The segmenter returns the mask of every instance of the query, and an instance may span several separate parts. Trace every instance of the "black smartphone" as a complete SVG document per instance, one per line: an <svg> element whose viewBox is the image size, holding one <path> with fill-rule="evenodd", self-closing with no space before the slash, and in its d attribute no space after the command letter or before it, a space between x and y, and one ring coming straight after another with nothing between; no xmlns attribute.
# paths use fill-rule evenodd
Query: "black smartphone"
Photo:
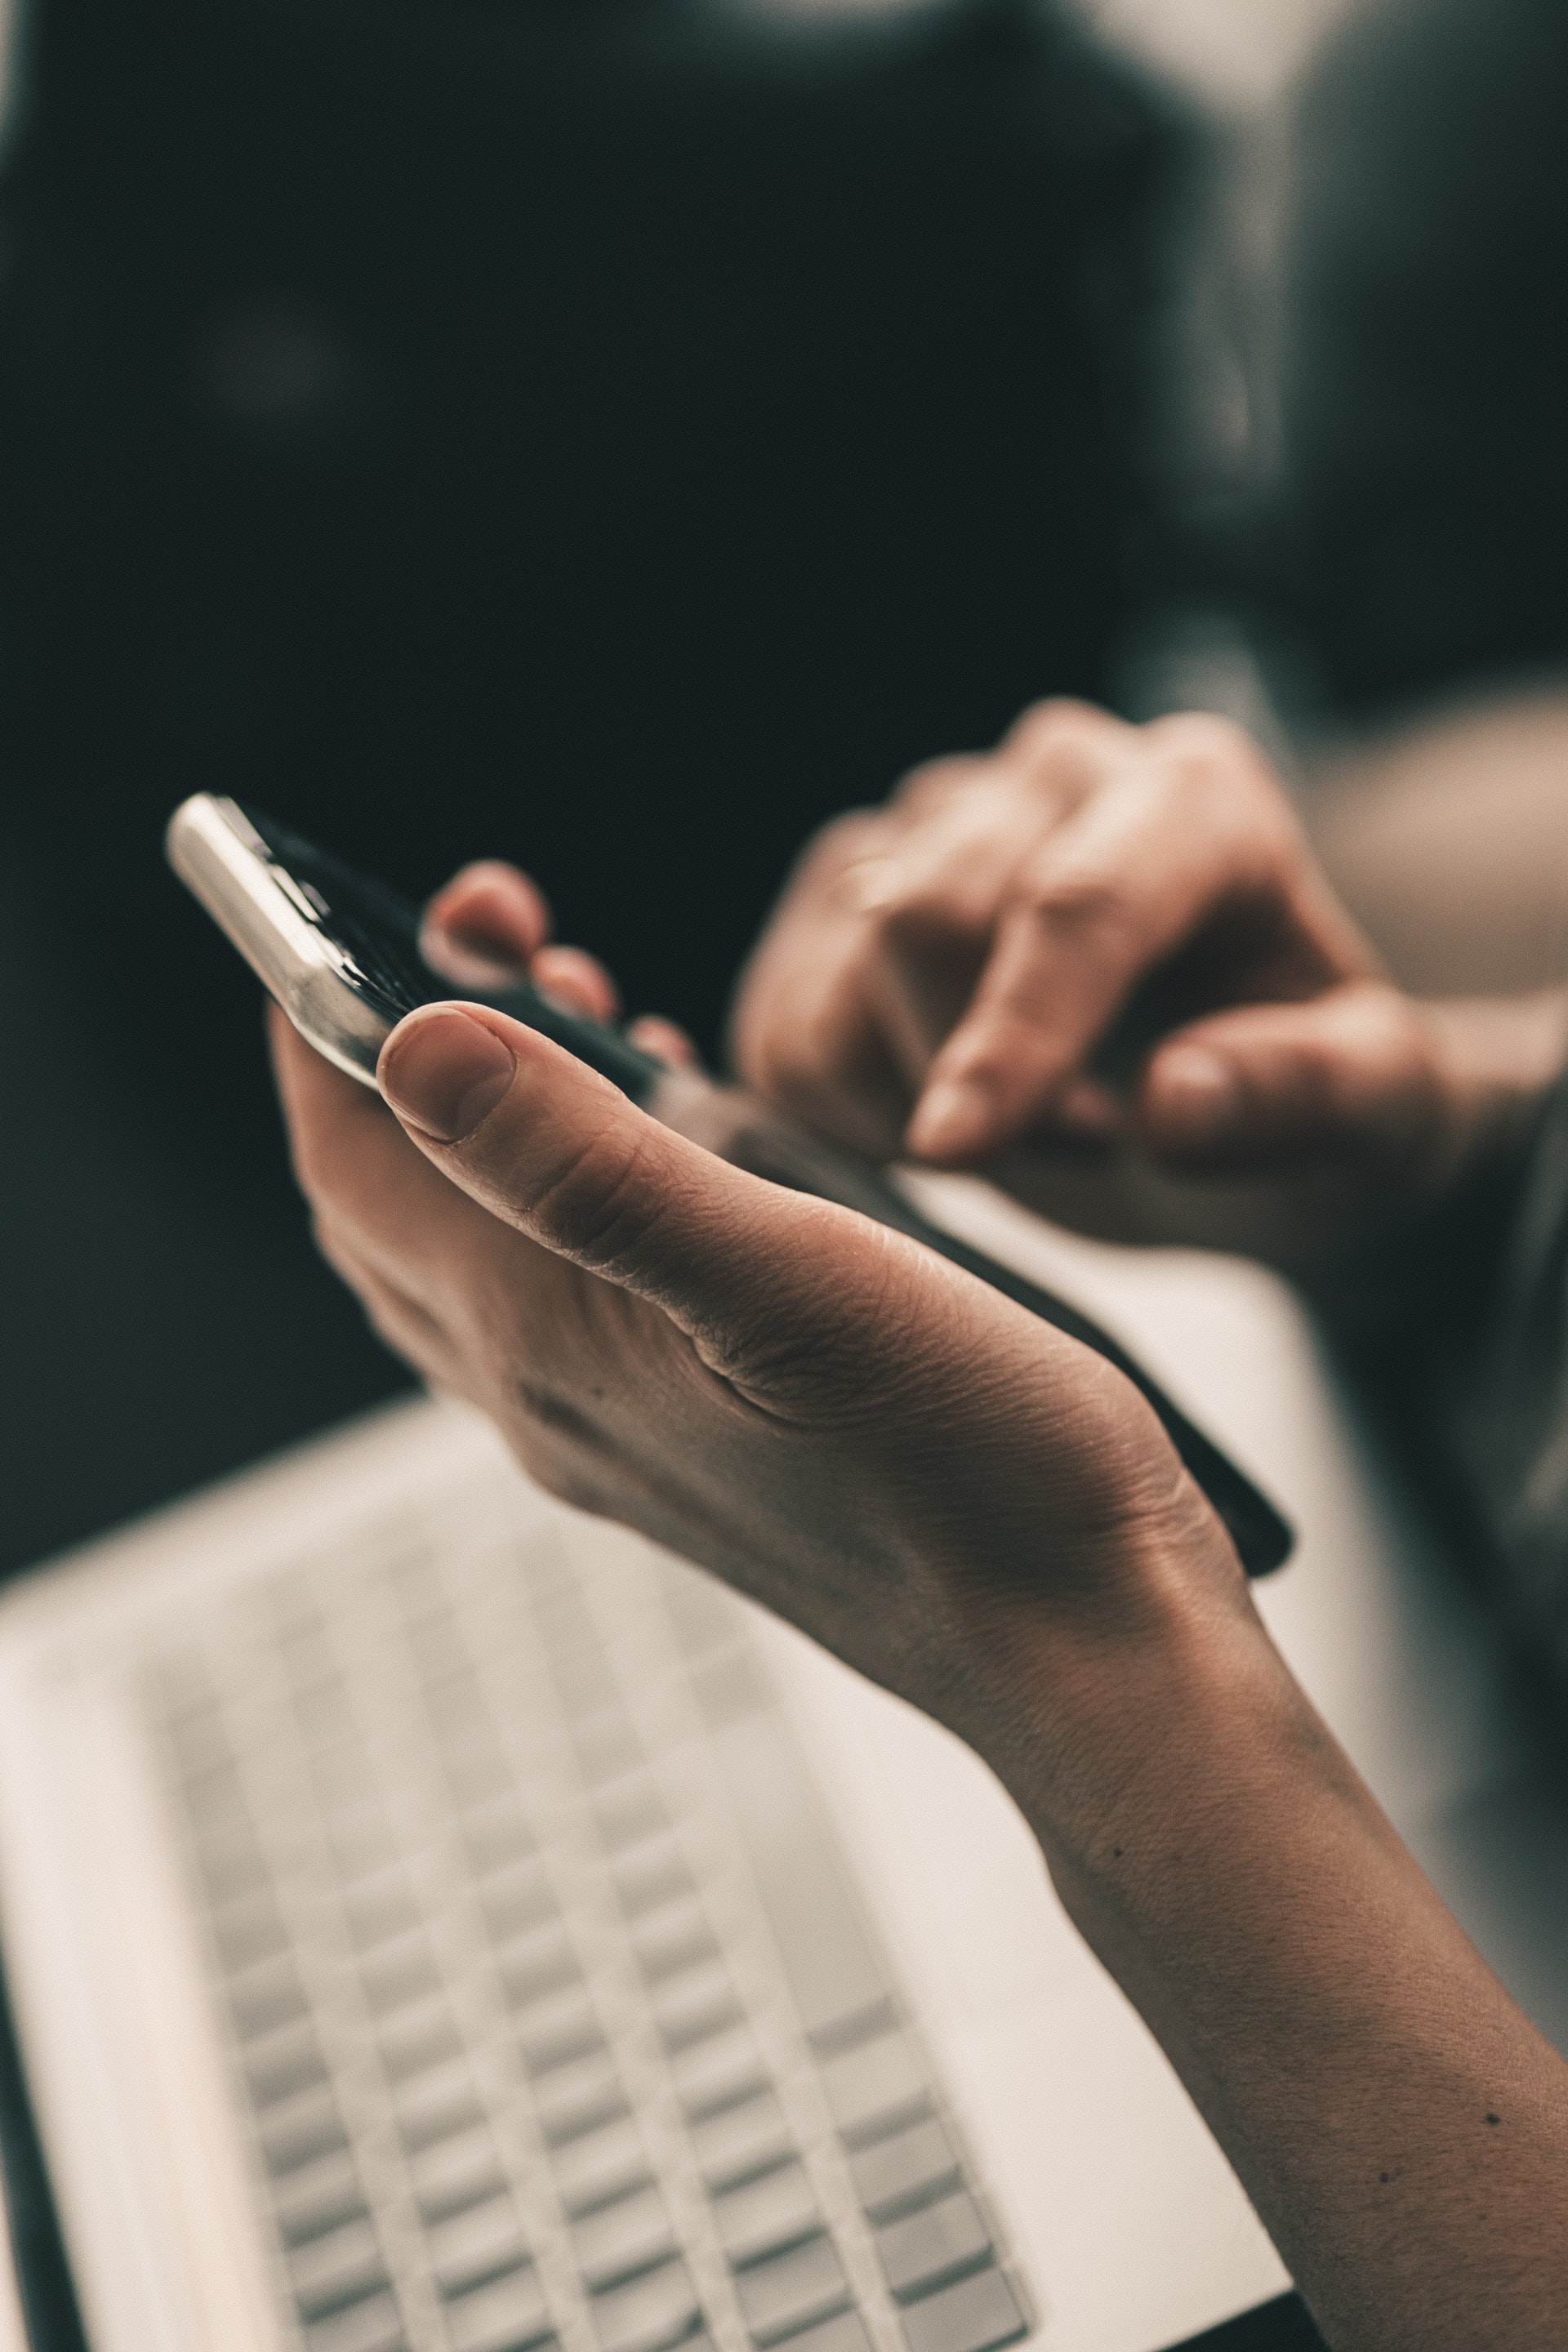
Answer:
<svg viewBox="0 0 1568 2352"><path fill-rule="evenodd" d="M166 834L170 864L249 962L300 1034L336 1066L372 1086L382 1043L406 1013L454 994L454 982L427 964L420 950L419 913L398 895L300 838L253 807L201 793L176 809ZM1273 1504L1184 1412L1116 1340L1068 1303L947 1233L921 1214L883 1171L838 1146L828 1145L744 1089L667 1066L640 1052L612 1026L564 1011L526 982L507 981L491 990L463 988L463 996L491 1004L553 1040L609 1078L653 1117L771 1182L838 1202L925 1244L1113 1363L1149 1400L1186 1465L1227 1528L1247 1574L1259 1577L1282 1566L1294 1546L1293 1529Z"/></svg>

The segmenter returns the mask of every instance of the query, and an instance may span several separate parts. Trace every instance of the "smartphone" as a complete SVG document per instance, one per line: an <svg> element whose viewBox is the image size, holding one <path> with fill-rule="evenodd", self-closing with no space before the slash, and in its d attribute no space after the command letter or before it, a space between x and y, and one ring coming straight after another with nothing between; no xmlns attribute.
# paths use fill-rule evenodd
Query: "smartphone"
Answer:
<svg viewBox="0 0 1568 2352"><path fill-rule="evenodd" d="M672 1071L632 1045L615 1027L564 1010L529 984L499 973L494 989L459 988L427 963L421 950L419 912L396 893L290 832L257 809L204 793L183 803L169 823L165 846L173 868L243 955L300 1033L336 1066L372 1087L381 1045L400 1019L423 1003L460 997L488 1003L541 1033L604 1075L660 1121L764 1180L842 1203L923 1244L1112 1362L1145 1396L1226 1528L1248 1575L1262 1576L1281 1566L1293 1549L1293 1530L1269 1499L1180 1409L1116 1340L1068 1303L926 1220L878 1166L821 1139L745 1089L689 1071Z"/></svg>

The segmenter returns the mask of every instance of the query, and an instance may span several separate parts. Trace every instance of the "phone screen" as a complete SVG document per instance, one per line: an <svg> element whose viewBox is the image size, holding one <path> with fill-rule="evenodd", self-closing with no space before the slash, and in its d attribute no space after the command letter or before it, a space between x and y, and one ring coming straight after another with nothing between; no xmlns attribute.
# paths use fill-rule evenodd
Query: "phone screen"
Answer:
<svg viewBox="0 0 1568 2352"><path fill-rule="evenodd" d="M420 912L395 890L305 840L252 805L235 803L252 832L273 877L302 915L342 952L342 979L391 1026L419 1006L455 996L490 1004L542 1033L608 1077L638 1102L645 1102L661 1067L606 1025L559 1006L521 977L487 989L460 985L428 964L420 950Z"/></svg>

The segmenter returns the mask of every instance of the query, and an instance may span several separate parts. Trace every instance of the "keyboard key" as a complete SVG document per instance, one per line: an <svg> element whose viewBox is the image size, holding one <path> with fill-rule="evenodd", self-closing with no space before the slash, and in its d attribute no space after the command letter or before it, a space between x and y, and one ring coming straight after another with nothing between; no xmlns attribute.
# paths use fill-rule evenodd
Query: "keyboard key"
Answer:
<svg viewBox="0 0 1568 2352"><path fill-rule="evenodd" d="M556 1916L554 1896L542 1865L527 1861L485 1880L480 1895L481 1907L492 1939L499 1945L509 1943L519 1935Z"/></svg>
<svg viewBox="0 0 1568 2352"><path fill-rule="evenodd" d="M723 1959L714 1957L665 1979L656 1990L651 2002L655 2021L667 2050L673 2053L740 2021L742 2011Z"/></svg>
<svg viewBox="0 0 1568 2352"><path fill-rule="evenodd" d="M574 1949L563 1924L555 1919L511 1945L500 1957L499 1972L508 2004L514 2009L522 2009L580 1979L580 1971Z"/></svg>
<svg viewBox="0 0 1568 2352"><path fill-rule="evenodd" d="M770 2089L707 2117L690 2126L690 2139L700 2171L710 2190L721 2189L762 2170L793 2151L791 2130L774 2093Z"/></svg>
<svg viewBox="0 0 1568 2352"><path fill-rule="evenodd" d="M973 2273L906 2308L900 2314L908 2352L992 2352L1026 2334L1026 2325L1009 2284L1000 2271L993 2267Z"/></svg>
<svg viewBox="0 0 1568 2352"><path fill-rule="evenodd" d="M368 2006L379 2015L385 2015L440 1989L441 1979L424 1934L416 1934L379 1948L366 1958L362 1969L362 1979Z"/></svg>
<svg viewBox="0 0 1568 2352"><path fill-rule="evenodd" d="M770 2346L830 2315L848 2301L848 2289L833 2242L824 2234L772 2257L737 2274L736 2288L748 2327L758 2346Z"/></svg>
<svg viewBox="0 0 1568 2352"><path fill-rule="evenodd" d="M888 2224L876 2232L877 2252L891 2294L900 2302L908 2302L964 2271L977 2268L991 2256L990 2231L972 2199L959 2191Z"/></svg>
<svg viewBox="0 0 1568 2352"><path fill-rule="evenodd" d="M219 1909L214 1916L213 1932L225 1970L232 1976L287 1949L289 1937L272 1895L256 1895Z"/></svg>
<svg viewBox="0 0 1568 2352"><path fill-rule="evenodd" d="M394 2298L388 2293L380 2293L307 2326L304 2337L307 2352L406 2352L406 2341Z"/></svg>
<svg viewBox="0 0 1568 2352"><path fill-rule="evenodd" d="M246 2052L245 2074L254 2105L265 2109L327 2078L327 2068L321 2055L313 2022L308 2016L278 2029L272 2035L253 2041Z"/></svg>
<svg viewBox="0 0 1568 2352"><path fill-rule="evenodd" d="M580 2215L647 2181L649 2174L637 2126L629 2115L625 2115L560 2147L553 2156L552 2175L556 2189L568 2214Z"/></svg>
<svg viewBox="0 0 1568 2352"><path fill-rule="evenodd" d="M266 1887L268 1882L268 1870L257 1840L248 1832L206 1842L199 1851L198 1863L210 1902L218 1906Z"/></svg>
<svg viewBox="0 0 1568 2352"><path fill-rule="evenodd" d="M290 2253L288 2263L290 2282L301 2318L308 2322L322 2318L352 2304L363 2302L372 2293L388 2286L375 2231L367 2217L353 2219Z"/></svg>
<svg viewBox="0 0 1568 2352"><path fill-rule="evenodd" d="M849 2027L886 2006L889 1990L814 1791L782 1726L765 1712L729 1719L717 1728L714 1743L727 1794L736 1812L796 2010L807 2036L826 2046Z"/></svg>
<svg viewBox="0 0 1568 2352"><path fill-rule="evenodd" d="M613 1874L623 1909L630 1919L695 1891L689 1871L672 1836L638 1848L615 1864Z"/></svg>
<svg viewBox="0 0 1568 2352"><path fill-rule="evenodd" d="M693 1895L639 1917L632 1927L632 1939L645 1977L653 1983L718 1953L720 1949L706 1914L700 1902Z"/></svg>
<svg viewBox="0 0 1568 2352"><path fill-rule="evenodd" d="M593 2295L589 2306L601 2352L657 2352L694 2334L701 2323L700 2305L684 2263L677 2258L623 2284Z"/></svg>
<svg viewBox="0 0 1568 2352"><path fill-rule="evenodd" d="M829 2057L822 2065L822 2083L837 2127L845 2140L871 2137L877 2126L908 2116L925 2103L928 2094L926 2071L915 2049L902 2034L894 2031Z"/></svg>
<svg viewBox="0 0 1568 2352"><path fill-rule="evenodd" d="M630 1727L618 1713L613 1711L578 1724L574 1733L574 1743L582 1777L590 1789L603 1786L638 1767L642 1761L642 1751Z"/></svg>
<svg viewBox="0 0 1568 2352"><path fill-rule="evenodd" d="M790 2338L790 2352L872 2352L864 2324L858 2313L848 2309Z"/></svg>
<svg viewBox="0 0 1568 2352"><path fill-rule="evenodd" d="M351 1935L356 1946L363 1951L417 1927L420 1916L405 1874L398 1869L386 1872L356 1886L344 1904Z"/></svg>
<svg viewBox="0 0 1568 2352"><path fill-rule="evenodd" d="M756 1662L744 1647L735 1646L696 1664L690 1671L691 1689L710 1729L717 1730L729 1721L763 1712L769 1705L769 1690Z"/></svg>
<svg viewBox="0 0 1568 2352"><path fill-rule="evenodd" d="M529 2075L539 2076L604 2044L595 2007L585 1986L579 1981L527 2008L519 2021L518 2047Z"/></svg>
<svg viewBox="0 0 1568 2352"><path fill-rule="evenodd" d="M712 2209L721 2242L731 2263L739 2267L815 2234L821 2227L821 2216L811 2184L799 2162L791 2160L715 2198Z"/></svg>
<svg viewBox="0 0 1568 2352"><path fill-rule="evenodd" d="M457 2022L444 1993L437 1993L414 2005L395 2011L380 2023L377 2038L383 2066L388 2077L395 2082L407 2079L458 2054L462 2048Z"/></svg>
<svg viewBox="0 0 1568 2352"><path fill-rule="evenodd" d="M505 2184L493 2137L487 2125L480 2125L416 2152L410 2160L410 2172L420 2210L427 2224L434 2223L501 2190Z"/></svg>
<svg viewBox="0 0 1568 2352"><path fill-rule="evenodd" d="M330 2083L316 2084L270 2110L260 2124L259 2137L269 2169L276 2175L291 2172L317 2157L347 2144Z"/></svg>
<svg viewBox="0 0 1568 2352"><path fill-rule="evenodd" d="M411 2153L452 2137L483 2120L484 2110L475 2089L466 2054L428 2070L395 2086L393 2102L404 2147Z"/></svg>
<svg viewBox="0 0 1568 2352"><path fill-rule="evenodd" d="M457 1811L465 1812L489 1805L512 1788L511 1769L496 1738L488 1728L459 1746L448 1740L444 1757L447 1783Z"/></svg>
<svg viewBox="0 0 1568 2352"><path fill-rule="evenodd" d="M363 2214L364 2207L355 2163L347 2146L331 2150L290 2174L279 2184L274 2195L274 2212L286 2246L300 2246Z"/></svg>
<svg viewBox="0 0 1568 2352"><path fill-rule="evenodd" d="M735 1643L742 1631L741 1614L731 1596L712 1579L698 1570L672 1567L667 1571L666 1607L682 1653L690 1660Z"/></svg>
<svg viewBox="0 0 1568 2352"><path fill-rule="evenodd" d="M576 2223L573 2234L580 2271L591 2289L605 2288L652 2265L657 2260L675 2251L666 2210L658 2190L650 2184L589 2214Z"/></svg>
<svg viewBox="0 0 1568 2352"><path fill-rule="evenodd" d="M652 1776L644 1774L614 1786L596 1801L594 1811L600 1841L606 1853L616 1853L633 1848L668 1827L667 1817Z"/></svg>
<svg viewBox="0 0 1568 2352"><path fill-rule="evenodd" d="M486 1812L471 1816L466 1824L464 1844L474 1875L481 1879L508 1868L536 1852L536 1844L531 1825L514 1798L508 1798Z"/></svg>
<svg viewBox="0 0 1568 2352"><path fill-rule="evenodd" d="M516 2266L524 2259L525 2252L515 2208L510 2196L500 2194L467 2208L428 2229L426 2244L433 2273L444 2294L457 2296Z"/></svg>
<svg viewBox="0 0 1568 2352"><path fill-rule="evenodd" d="M239 2039L245 2042L267 2035L282 2025L307 2014L308 2003L292 1960L283 1956L261 1961L230 1981L229 2010Z"/></svg>
<svg viewBox="0 0 1568 2352"><path fill-rule="evenodd" d="M888 2220L902 2207L921 2200L939 2186L956 2185L959 2164L942 2124L929 2118L855 2152L848 2161L860 2204L873 2221Z"/></svg>
<svg viewBox="0 0 1568 2352"><path fill-rule="evenodd" d="M670 2078L689 2120L694 2120L766 2088L766 2074L750 2026L742 2022L675 2054L670 2061Z"/></svg>
<svg viewBox="0 0 1568 2352"><path fill-rule="evenodd" d="M582 1647L552 1660L555 1681L568 1715L582 1719L619 1704L619 1695L611 1668L602 1652L594 1647Z"/></svg>
<svg viewBox="0 0 1568 2352"><path fill-rule="evenodd" d="M387 1869L399 1860L399 1847L384 1812L378 1806L344 1819L334 1827L331 1841L340 1876L346 1887Z"/></svg>
<svg viewBox="0 0 1568 2352"><path fill-rule="evenodd" d="M552 2333L540 2275L531 2263L524 2263L500 2277L492 2279L448 2302L446 2314L452 2352L519 2352Z"/></svg>
<svg viewBox="0 0 1568 2352"><path fill-rule="evenodd" d="M546 2139L554 2147L628 2112L611 2053L603 2049L552 2070L533 2085L534 2105Z"/></svg>

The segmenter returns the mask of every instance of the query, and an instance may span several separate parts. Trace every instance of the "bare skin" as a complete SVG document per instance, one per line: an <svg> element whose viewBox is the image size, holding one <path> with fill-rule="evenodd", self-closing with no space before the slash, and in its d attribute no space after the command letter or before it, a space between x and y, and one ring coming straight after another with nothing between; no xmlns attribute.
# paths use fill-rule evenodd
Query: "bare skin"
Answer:
<svg viewBox="0 0 1568 2352"><path fill-rule="evenodd" d="M276 1061L298 1166L323 1246L384 1335L436 1383L478 1402L536 1475L577 1504L637 1527L754 1595L970 1741L1016 1799L1076 1922L1149 2021L1212 2125L1338 2352L1463 2352L1557 2345L1568 2296L1568 2072L1499 1987L1422 1877L1270 1645L1225 1535L1136 1392L1099 1360L921 1248L826 1203L779 1192L656 1125L582 1066L494 1012L454 1003L410 1016L386 1044L377 1102L274 1023ZM1384 982L1324 887L1287 888L1247 819L1210 838L1243 845L1254 899L1277 925L1223 1010L1248 1102L1266 1104L1282 1218L1294 1135L1342 1161L1350 1202L1362 1169L1424 1201L1455 1186L1471 1149L1501 1151L1527 1106L1521 1063L1450 1065L1396 1008L1378 1055L1354 1022L1270 1055L1241 1019L1261 971L1279 992L1258 1012L1300 1024ZM489 866L465 874L431 908L431 941L454 974L464 953L512 962L592 1011L610 1009L610 982L591 961L548 945L548 910L523 877ZM1058 1039L1004 1076L1014 1135L1044 1112L1103 1145L1107 1122L1129 1122L1119 1150L1152 1157L1162 1095L1145 1044L1123 1107ZM1141 971L1159 971L1217 898L1187 881L1184 918L1152 922ZM1106 965L1073 1001L1102 1025L1128 998ZM998 992L1016 1031L1018 962ZM1421 1161L1434 1131L1449 1146L1436 1176Z"/></svg>
<svg viewBox="0 0 1568 2352"><path fill-rule="evenodd" d="M1337 1308L1396 1313L1429 1236L1515 1163L1568 1043L1561 990L1489 1000L1418 1001L1395 987L1333 893L1285 794L1251 740L1222 720L1185 717L1138 730L1082 705L1053 702L1026 712L994 751L920 769L882 808L841 818L808 848L742 980L733 1021L734 1055L744 1076L826 1130L875 1153L982 1169L1036 1208L1103 1237L1237 1248L1272 1263Z"/></svg>

